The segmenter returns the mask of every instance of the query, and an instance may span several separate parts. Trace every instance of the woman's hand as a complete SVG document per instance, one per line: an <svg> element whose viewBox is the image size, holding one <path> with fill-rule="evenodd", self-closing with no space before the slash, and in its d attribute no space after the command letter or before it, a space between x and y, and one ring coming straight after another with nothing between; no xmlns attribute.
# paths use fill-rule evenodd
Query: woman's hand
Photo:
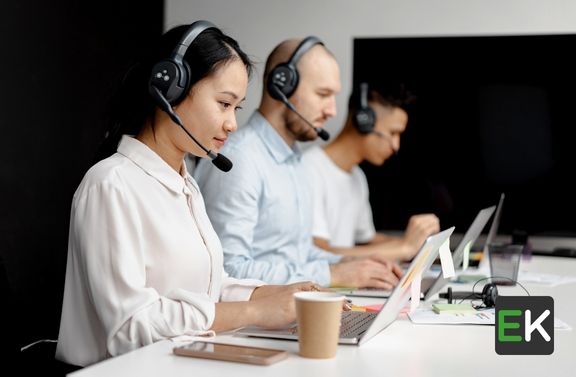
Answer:
<svg viewBox="0 0 576 377"><path fill-rule="evenodd" d="M233 329L250 325L273 328L283 327L288 325L296 320L295 301L293 296L295 292L310 291L324 291L331 292L331 290L319 287L318 285L311 282L302 282L288 285L266 285L256 288L253 292L249 301L239 302L220 302L216 304L216 314L214 322L211 329L218 332ZM351 310L350 302L344 299L343 306L343 310Z"/></svg>
<svg viewBox="0 0 576 377"><path fill-rule="evenodd" d="M255 322L254 325L264 327L280 327L285 326L296 320L295 304L293 294L302 291L316 291L321 289L317 285L311 282L302 282L288 285L265 285L255 289L250 299L251 305L251 311Z"/></svg>
<svg viewBox="0 0 576 377"><path fill-rule="evenodd" d="M296 320L295 303L293 295L297 292L308 291L320 291L333 292L329 289L323 288L311 282L302 282L288 285L265 285L255 289L250 300L255 313L255 317L258 322L253 325L264 327L280 327L285 326ZM343 310L350 310L350 303L344 299Z"/></svg>
<svg viewBox="0 0 576 377"><path fill-rule="evenodd" d="M302 282L286 285L264 285L256 288L253 292L250 300L256 300L266 296L281 294L285 292L290 292L290 294L301 291L317 291L324 290L317 285L311 282L307 281L308 282Z"/></svg>

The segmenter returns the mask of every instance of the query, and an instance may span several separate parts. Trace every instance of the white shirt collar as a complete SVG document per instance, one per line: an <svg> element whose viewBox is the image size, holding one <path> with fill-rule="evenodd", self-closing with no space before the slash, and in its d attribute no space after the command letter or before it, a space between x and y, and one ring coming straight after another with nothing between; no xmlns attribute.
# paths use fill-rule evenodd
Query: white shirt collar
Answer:
<svg viewBox="0 0 576 377"><path fill-rule="evenodd" d="M169 189L177 193L182 193L186 184L185 179L188 175L184 161L182 164L182 176L178 173L165 161L155 152L146 145L130 135L123 135L118 147L117 152L123 155L132 161L144 171Z"/></svg>

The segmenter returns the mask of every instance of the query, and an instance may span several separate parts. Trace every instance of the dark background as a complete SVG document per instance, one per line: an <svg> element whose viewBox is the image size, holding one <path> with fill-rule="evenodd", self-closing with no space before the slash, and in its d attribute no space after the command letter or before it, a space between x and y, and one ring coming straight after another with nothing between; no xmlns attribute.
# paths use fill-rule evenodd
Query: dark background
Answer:
<svg viewBox="0 0 576 377"><path fill-rule="evenodd" d="M55 2L33 1L14 1L3 4L0 19L0 35L2 86L0 97L1 156L0 231L0 273L3 340L9 331L16 340L9 345L20 347L39 339L57 339L66 263L69 214L72 196L82 177L93 161L94 154L104 136L106 107L113 90L127 68L152 39L163 32L164 1L104 1L92 2L64 0Z"/></svg>
<svg viewBox="0 0 576 377"><path fill-rule="evenodd" d="M499 230L501 234L525 234L543 236L576 236L576 194L570 183L576 170L576 156L573 146L576 134L576 118L574 110L576 103L576 59L572 51L576 43L576 35L530 35L524 36L445 37L356 39L354 43L354 84L367 80L374 86L384 86L401 81L417 96L417 101L409 110L409 125L402 137L400 153L380 167L363 164L369 182L372 208L377 229L404 229L411 214L433 212L440 217L442 229L454 225L457 232L464 232L481 208L497 204L501 191L506 194Z"/></svg>

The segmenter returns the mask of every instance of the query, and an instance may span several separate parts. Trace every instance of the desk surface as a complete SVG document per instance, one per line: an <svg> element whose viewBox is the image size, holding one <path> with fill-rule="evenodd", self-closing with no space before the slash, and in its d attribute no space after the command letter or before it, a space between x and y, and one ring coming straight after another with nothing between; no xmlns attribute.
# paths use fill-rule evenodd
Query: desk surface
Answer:
<svg viewBox="0 0 576 377"><path fill-rule="evenodd" d="M291 353L288 359L270 366L257 366L176 356L172 354L173 341L162 341L118 357L96 364L73 373L72 377L119 376L134 377L159 376L222 376L247 377L262 376L285 377L303 376L320 377L369 375L411 376L478 376L514 374L520 376L575 376L576 370L576 304L573 299L576 288L576 282L552 288L533 284L524 284L532 295L549 295L555 298L555 316L575 328L574 330L555 330L555 350L551 356L502 356L495 353L494 326L464 325L415 325L403 314L391 325L363 346L340 345L336 358L327 360L313 360L297 356L298 344L294 341L257 339L225 334L212 339L223 343L253 345L287 350ZM537 256L521 265L521 270L576 276L576 259ZM509 295L524 295L520 287L498 287L502 294ZM375 299L362 299L359 304L379 302Z"/></svg>

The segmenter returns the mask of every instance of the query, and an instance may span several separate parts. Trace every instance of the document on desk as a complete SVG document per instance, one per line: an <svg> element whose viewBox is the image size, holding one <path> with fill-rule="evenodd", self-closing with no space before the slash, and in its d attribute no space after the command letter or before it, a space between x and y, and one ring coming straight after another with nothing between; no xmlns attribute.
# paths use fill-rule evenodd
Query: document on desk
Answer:
<svg viewBox="0 0 576 377"><path fill-rule="evenodd" d="M519 273L518 280L522 283L527 283L538 284L553 287L560 285L565 284L576 282L576 276L569 276L559 275L544 273L530 272L522 271Z"/></svg>
<svg viewBox="0 0 576 377"><path fill-rule="evenodd" d="M478 311L475 313L440 314L435 313L431 308L419 308L408 315L412 322L416 324L467 324L490 325L494 325L495 321L495 313L494 309Z"/></svg>
<svg viewBox="0 0 576 377"><path fill-rule="evenodd" d="M451 325L465 324L488 325L495 325L495 309L492 308L484 310L480 310L473 314L437 314L430 308L425 308L421 307L408 315L411 321L416 324L428 324ZM554 328L558 330L572 330L572 327L563 321L556 317L554 319Z"/></svg>

